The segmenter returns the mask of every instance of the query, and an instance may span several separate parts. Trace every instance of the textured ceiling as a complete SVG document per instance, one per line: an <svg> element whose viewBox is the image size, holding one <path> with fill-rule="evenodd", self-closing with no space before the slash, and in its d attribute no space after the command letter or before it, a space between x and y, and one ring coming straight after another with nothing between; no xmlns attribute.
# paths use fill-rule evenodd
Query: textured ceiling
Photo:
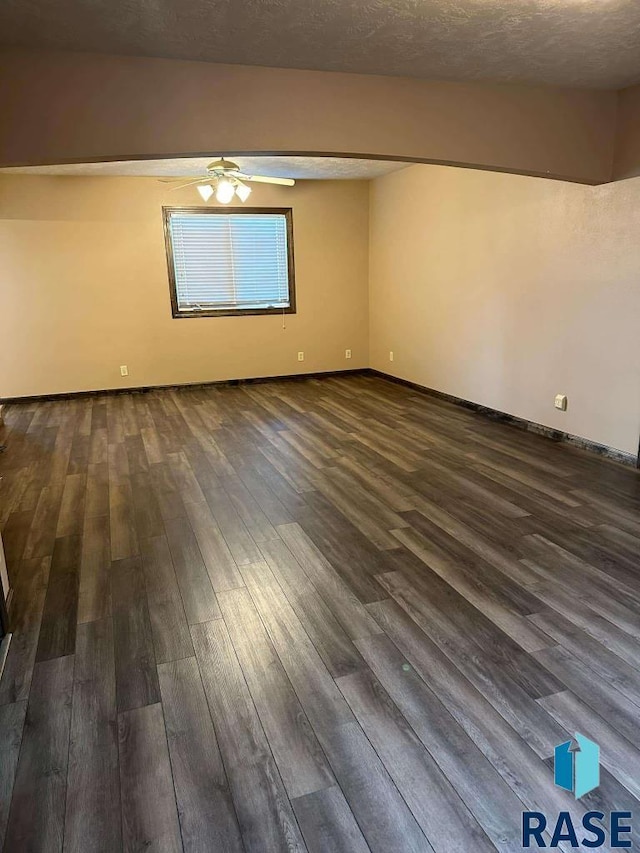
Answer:
<svg viewBox="0 0 640 853"><path fill-rule="evenodd" d="M406 163L393 161L365 160L350 158L286 156L274 157L227 157L238 164L244 173L300 179L371 179L405 167ZM0 173L82 176L200 176L205 174L206 167L216 156L212 155L204 158L184 158L94 163L10 168L0 169Z"/></svg>
<svg viewBox="0 0 640 853"><path fill-rule="evenodd" d="M0 7L0 44L202 60L217 62L409 76L440 79L508 81L605 88L626 86L640 81L640 0L186 0L2 0Z"/></svg>

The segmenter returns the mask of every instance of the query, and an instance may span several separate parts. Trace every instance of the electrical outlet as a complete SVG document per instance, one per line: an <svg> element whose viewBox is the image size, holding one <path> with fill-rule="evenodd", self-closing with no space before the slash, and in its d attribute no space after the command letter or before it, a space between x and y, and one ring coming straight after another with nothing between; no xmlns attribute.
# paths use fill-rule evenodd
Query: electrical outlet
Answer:
<svg viewBox="0 0 640 853"><path fill-rule="evenodd" d="M347 359L351 359L352 357L352 350L350 349L346 349L345 352L345 358Z"/></svg>
<svg viewBox="0 0 640 853"><path fill-rule="evenodd" d="M563 411L567 410L567 395L558 394L555 398L554 404L556 409Z"/></svg>
<svg viewBox="0 0 640 853"><path fill-rule="evenodd" d="M120 372L122 377L128 376L128 366L126 365L121 365L120 368Z"/></svg>
<svg viewBox="0 0 640 853"><path fill-rule="evenodd" d="M390 351L389 354L389 361L392 362L394 361L394 355L393 351Z"/></svg>
<svg viewBox="0 0 640 853"><path fill-rule="evenodd" d="M299 351L297 355L298 361L300 362L304 361L304 352L300 351Z"/></svg>

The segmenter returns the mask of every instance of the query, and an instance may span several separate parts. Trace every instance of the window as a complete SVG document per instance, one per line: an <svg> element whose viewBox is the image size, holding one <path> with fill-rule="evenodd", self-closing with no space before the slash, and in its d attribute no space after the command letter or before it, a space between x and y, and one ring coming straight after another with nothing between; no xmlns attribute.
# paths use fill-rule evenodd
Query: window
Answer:
<svg viewBox="0 0 640 853"><path fill-rule="evenodd" d="M251 314L295 313L295 299L291 209L257 208L163 208L173 317L194 317Z"/></svg>

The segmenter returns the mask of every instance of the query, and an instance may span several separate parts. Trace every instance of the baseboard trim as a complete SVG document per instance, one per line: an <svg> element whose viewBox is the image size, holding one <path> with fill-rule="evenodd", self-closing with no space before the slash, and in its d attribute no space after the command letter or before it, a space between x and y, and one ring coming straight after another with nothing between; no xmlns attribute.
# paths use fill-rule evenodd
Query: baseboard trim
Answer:
<svg viewBox="0 0 640 853"><path fill-rule="evenodd" d="M213 386L239 386L245 384L256 384L277 381L298 381L350 375L366 374L370 368L354 368L341 370L255 377L236 379L214 380L190 383L180 383L137 386L122 388L99 389L56 393L51 394L0 398L0 404L58 401L68 399L106 395L115 395L135 393L146 393L157 390L170 390L207 388Z"/></svg>
<svg viewBox="0 0 640 853"><path fill-rule="evenodd" d="M625 465L640 468L640 456L636 456L596 442L534 422L470 401L392 375L376 369L370 368L368 372L373 375L439 399L476 412L488 418L502 422L523 430L537 434L554 441L568 444L615 461Z"/></svg>
<svg viewBox="0 0 640 853"><path fill-rule="evenodd" d="M12 637L12 633L6 633L0 642L0 679L3 673L8 654L10 644Z"/></svg>

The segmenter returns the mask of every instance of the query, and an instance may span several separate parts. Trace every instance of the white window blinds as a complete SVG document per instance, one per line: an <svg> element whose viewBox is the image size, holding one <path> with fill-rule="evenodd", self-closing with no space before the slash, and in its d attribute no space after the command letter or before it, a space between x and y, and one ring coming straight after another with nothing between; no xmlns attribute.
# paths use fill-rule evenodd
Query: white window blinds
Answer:
<svg viewBox="0 0 640 853"><path fill-rule="evenodd" d="M281 213L200 213L172 211L169 217L169 233L171 241L177 308L180 313L217 310L285 309L290 307L287 217Z"/></svg>

